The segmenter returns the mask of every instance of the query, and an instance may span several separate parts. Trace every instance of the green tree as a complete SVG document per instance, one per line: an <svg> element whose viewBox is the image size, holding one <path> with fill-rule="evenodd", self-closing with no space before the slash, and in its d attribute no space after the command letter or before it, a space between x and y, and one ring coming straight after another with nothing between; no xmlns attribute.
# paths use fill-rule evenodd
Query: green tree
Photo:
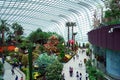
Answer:
<svg viewBox="0 0 120 80"><path fill-rule="evenodd" d="M63 37L54 32L44 32L39 28L35 31L34 31L31 33L30 34L28 37L28 38L31 42L36 43L36 42L41 44L45 44L50 36L55 35L59 38L58 39L61 43L65 41L64 40Z"/></svg>
<svg viewBox="0 0 120 80"><path fill-rule="evenodd" d="M35 43L39 41L42 42L43 40L44 38L45 40L46 33L45 32L41 32L43 31L39 28L35 31L34 31L31 33L30 34L28 37L28 38L31 42Z"/></svg>
<svg viewBox="0 0 120 80"><path fill-rule="evenodd" d="M86 48L89 48L90 46L90 44L88 43L86 43Z"/></svg>
<svg viewBox="0 0 120 80"><path fill-rule="evenodd" d="M120 22L120 9L119 0L110 0L109 4L110 3L109 9L106 11L105 12L105 16L106 20L105 21L108 25L115 24L119 24Z"/></svg>
<svg viewBox="0 0 120 80"><path fill-rule="evenodd" d="M23 29L24 30L22 26L16 22L12 24L12 28L14 31L15 39L17 43L20 37L23 33Z"/></svg>
<svg viewBox="0 0 120 80"><path fill-rule="evenodd" d="M63 44L61 43L65 42L64 38L60 35L55 32L50 32L46 33L49 34L48 38L53 35L57 36L60 43Z"/></svg>
<svg viewBox="0 0 120 80"><path fill-rule="evenodd" d="M24 54L23 56L22 54L22 60L21 61L24 66L27 67L28 63L28 54Z"/></svg>
<svg viewBox="0 0 120 80"><path fill-rule="evenodd" d="M1 20L0 29L1 39L2 37L2 41L3 45L5 43L4 36L5 38L5 33L9 31L10 30L6 22L6 20Z"/></svg>
<svg viewBox="0 0 120 80"><path fill-rule="evenodd" d="M57 46L58 51L61 53L66 51L66 48L64 44L63 46L60 42Z"/></svg>
<svg viewBox="0 0 120 80"><path fill-rule="evenodd" d="M32 42L34 43L38 40L39 36L37 34L39 33L35 32L33 32L29 34L28 39Z"/></svg>
<svg viewBox="0 0 120 80"><path fill-rule="evenodd" d="M12 32L10 31L8 31L7 35L6 33L7 37L7 41L6 39L7 42L11 42L13 37L14 37Z"/></svg>
<svg viewBox="0 0 120 80"><path fill-rule="evenodd" d="M107 80L104 78L104 74L93 65L92 64L92 60L88 60L86 63L86 67L87 71L89 74L89 80Z"/></svg>
<svg viewBox="0 0 120 80"><path fill-rule="evenodd" d="M46 70L46 74L45 75L47 80L62 80L62 75L61 75L63 67L63 64L61 63L57 60L56 59L53 63L48 66L47 66Z"/></svg>
<svg viewBox="0 0 120 80"><path fill-rule="evenodd" d="M43 31L39 28L35 31L37 32L41 32Z"/></svg>
<svg viewBox="0 0 120 80"><path fill-rule="evenodd" d="M3 73L3 65L0 61L0 77Z"/></svg>
<svg viewBox="0 0 120 80"><path fill-rule="evenodd" d="M36 61L36 62L38 65L40 70L38 71L43 74L45 73L45 68L50 64L54 62L57 58L53 55L50 56L46 53L44 53L40 55Z"/></svg>
<svg viewBox="0 0 120 80"><path fill-rule="evenodd" d="M23 50L27 49L30 43L26 40L23 40L19 45L19 47Z"/></svg>

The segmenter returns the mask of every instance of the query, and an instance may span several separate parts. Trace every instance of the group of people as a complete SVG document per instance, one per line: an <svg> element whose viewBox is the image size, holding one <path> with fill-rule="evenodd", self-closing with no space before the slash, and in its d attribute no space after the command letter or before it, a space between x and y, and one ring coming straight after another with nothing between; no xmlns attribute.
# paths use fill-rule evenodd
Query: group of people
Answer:
<svg viewBox="0 0 120 80"><path fill-rule="evenodd" d="M82 80L82 73L78 73L78 70L76 73L77 80ZM87 80L88 80L88 73L86 71L85 78Z"/></svg>
<svg viewBox="0 0 120 80"><path fill-rule="evenodd" d="M22 66L22 63L20 62L14 62L12 65L13 68L18 67L19 67L20 70Z"/></svg>
<svg viewBox="0 0 120 80"><path fill-rule="evenodd" d="M79 73L77 70L76 75L77 80L82 80L82 73ZM74 76L73 75L73 67L70 67L69 70L70 77ZM88 73L86 71L85 75L85 79L88 80ZM63 80L65 80L65 77L63 72Z"/></svg>
<svg viewBox="0 0 120 80"><path fill-rule="evenodd" d="M14 68L13 66L11 70L13 76L14 74L15 76ZM15 80L18 80L18 76L16 74Z"/></svg>
<svg viewBox="0 0 120 80"><path fill-rule="evenodd" d="M81 72L76 71L76 76L77 80L82 80L82 76L83 76ZM73 67L69 67L69 72L71 78L73 75ZM81 67L83 66L83 64L82 60L79 60L78 66ZM79 59L79 56L77 53L76 56L73 57L73 61L74 60L76 59L74 58ZM85 75L85 79L88 80L88 73L86 71ZM82 54L86 51L83 49L79 51L79 54L82 53Z"/></svg>
<svg viewBox="0 0 120 80"><path fill-rule="evenodd" d="M82 73L80 73L80 76L77 70L76 74L77 80L82 80Z"/></svg>
<svg viewBox="0 0 120 80"><path fill-rule="evenodd" d="M11 73L12 71L12 75L15 75L14 68L16 67L12 66ZM18 80L18 75L16 75L15 80ZM22 76L20 80L23 80L23 78Z"/></svg>

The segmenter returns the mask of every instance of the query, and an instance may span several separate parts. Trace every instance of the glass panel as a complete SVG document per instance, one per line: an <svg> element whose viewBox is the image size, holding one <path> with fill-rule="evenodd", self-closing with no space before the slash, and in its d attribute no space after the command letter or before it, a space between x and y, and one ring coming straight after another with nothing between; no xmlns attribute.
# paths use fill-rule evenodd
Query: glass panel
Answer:
<svg viewBox="0 0 120 80"><path fill-rule="evenodd" d="M34 26L35 28L33 29L37 29L39 27L44 30L47 31L55 31L62 35L67 41L67 29L65 26L65 24L66 22L75 21L77 25L75 29L74 27L74 31L77 32L76 39L78 41L87 41L87 32L92 29L93 23L93 17L95 10L99 10L97 12L97 16L100 20L101 18L101 13L102 15L101 7L104 7L104 4L99 0L0 0L0 18L2 19L6 19L9 24L10 22L10 24L17 21L17 22L21 23L24 27L25 28L29 29ZM50 20L54 20L58 22L58 23L53 22ZM62 17L58 16L60 15L65 15ZM27 33L29 32L26 29Z"/></svg>

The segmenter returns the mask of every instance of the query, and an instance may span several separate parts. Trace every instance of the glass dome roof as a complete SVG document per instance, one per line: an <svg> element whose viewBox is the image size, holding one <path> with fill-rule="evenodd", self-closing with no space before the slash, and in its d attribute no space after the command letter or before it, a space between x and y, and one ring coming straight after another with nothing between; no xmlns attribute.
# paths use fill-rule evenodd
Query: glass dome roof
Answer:
<svg viewBox="0 0 120 80"><path fill-rule="evenodd" d="M76 27L74 27L74 32L77 32L77 34L75 38L78 42L86 42L88 41L87 32L93 28L93 22L94 14L96 13L97 16L101 21L102 9L106 7L105 6L103 2L104 1L98 0L0 0L0 19L7 20L8 25L9 24L12 24L13 22L17 22L23 26L25 34L23 35L27 35L31 32L37 29L37 28L41 28L44 31L49 32L47 31L56 32L62 36L63 36L66 41L67 41L67 31L66 22L76 22ZM71 30L70 31L71 33Z"/></svg>

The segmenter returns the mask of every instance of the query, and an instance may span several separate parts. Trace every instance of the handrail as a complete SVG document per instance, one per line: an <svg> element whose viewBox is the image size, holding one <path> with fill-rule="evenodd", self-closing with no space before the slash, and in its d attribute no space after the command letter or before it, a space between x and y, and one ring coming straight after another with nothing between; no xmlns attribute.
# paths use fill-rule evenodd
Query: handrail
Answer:
<svg viewBox="0 0 120 80"><path fill-rule="evenodd" d="M19 68L15 67L15 70L19 72L21 74L21 78L24 78L23 79L24 80L25 80L25 75ZM10 65L12 66L11 63ZM21 79L19 79L21 80L23 80Z"/></svg>
<svg viewBox="0 0 120 80"><path fill-rule="evenodd" d="M17 71L21 74L21 78L23 78L23 80L25 80L25 75L20 69L16 68L15 67L16 71Z"/></svg>

